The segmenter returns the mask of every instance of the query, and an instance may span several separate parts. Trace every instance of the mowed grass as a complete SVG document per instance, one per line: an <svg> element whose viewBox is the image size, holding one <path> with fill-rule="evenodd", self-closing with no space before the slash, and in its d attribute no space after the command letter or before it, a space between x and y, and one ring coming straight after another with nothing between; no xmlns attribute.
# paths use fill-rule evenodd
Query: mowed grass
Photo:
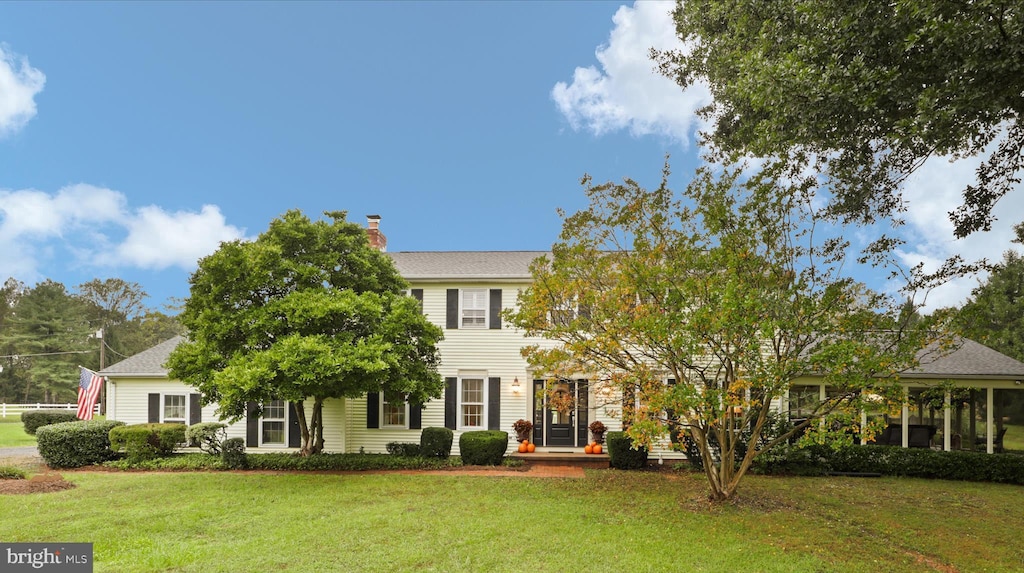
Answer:
<svg viewBox="0 0 1024 573"><path fill-rule="evenodd" d="M19 417L7 417L5 418L0 418L0 447L10 447L31 446L36 445L36 437L28 434L24 430L24 426Z"/></svg>
<svg viewBox="0 0 1024 573"><path fill-rule="evenodd" d="M402 474L63 473L79 487L58 493L0 497L0 539L7 541L94 541L96 571L561 571L829 572L1024 571L1024 552L1018 534L1024 529L1023 490L1017 486L893 479L749 477L737 503L712 506L705 501L702 475L636 472L588 471L585 479Z"/></svg>

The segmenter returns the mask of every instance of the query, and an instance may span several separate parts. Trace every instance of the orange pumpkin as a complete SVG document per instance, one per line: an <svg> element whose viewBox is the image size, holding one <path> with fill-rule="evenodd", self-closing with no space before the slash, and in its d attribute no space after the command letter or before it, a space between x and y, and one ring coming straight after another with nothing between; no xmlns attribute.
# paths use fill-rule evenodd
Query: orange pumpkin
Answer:
<svg viewBox="0 0 1024 573"><path fill-rule="evenodd" d="M584 449L585 453L585 454L589 454L593 453L592 450L592 444L587 444Z"/></svg>
<svg viewBox="0 0 1024 573"><path fill-rule="evenodd" d="M521 453L526 453L527 451L528 446L527 442L524 441L519 443L518 452Z"/></svg>
<svg viewBox="0 0 1024 573"><path fill-rule="evenodd" d="M534 453L536 449L536 447L534 443L528 443L528 453Z"/></svg>
<svg viewBox="0 0 1024 573"><path fill-rule="evenodd" d="M595 444L592 449L594 454L601 454L603 449L601 444Z"/></svg>

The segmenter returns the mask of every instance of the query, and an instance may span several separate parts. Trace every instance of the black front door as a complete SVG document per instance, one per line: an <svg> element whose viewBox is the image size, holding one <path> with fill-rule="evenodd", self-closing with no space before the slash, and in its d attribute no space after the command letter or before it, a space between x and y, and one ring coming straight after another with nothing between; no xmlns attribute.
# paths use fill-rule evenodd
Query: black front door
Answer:
<svg viewBox="0 0 1024 573"><path fill-rule="evenodd" d="M587 443L588 405L588 382L582 379L577 381L564 380L550 387L542 380L533 380L534 400L534 418L533 441L539 446L563 446L568 447L581 446Z"/></svg>
<svg viewBox="0 0 1024 573"><path fill-rule="evenodd" d="M575 382L560 382L549 390L547 398L546 418L547 434L546 446L575 446L574 441L575 395Z"/></svg>

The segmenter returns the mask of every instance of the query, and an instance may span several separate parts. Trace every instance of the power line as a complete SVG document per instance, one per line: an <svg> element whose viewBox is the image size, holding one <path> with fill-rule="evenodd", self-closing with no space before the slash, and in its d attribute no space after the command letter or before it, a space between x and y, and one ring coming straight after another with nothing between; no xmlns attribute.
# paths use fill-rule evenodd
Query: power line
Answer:
<svg viewBox="0 0 1024 573"><path fill-rule="evenodd" d="M111 352L123 358L128 358L129 356L121 353L113 349L110 345L106 344L105 339L104 339L103 343L106 348L107 349Z"/></svg>

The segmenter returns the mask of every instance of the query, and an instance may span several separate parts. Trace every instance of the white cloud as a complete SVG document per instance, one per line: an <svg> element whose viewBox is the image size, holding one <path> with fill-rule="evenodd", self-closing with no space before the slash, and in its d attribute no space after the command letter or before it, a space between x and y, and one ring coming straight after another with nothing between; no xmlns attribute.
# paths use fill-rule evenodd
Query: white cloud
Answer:
<svg viewBox="0 0 1024 573"><path fill-rule="evenodd" d="M19 130L36 115L36 104L34 98L43 89L46 78L41 71L30 66L27 59L6 51L4 46L0 44L0 137L6 136Z"/></svg>
<svg viewBox="0 0 1024 573"><path fill-rule="evenodd" d="M157 270L175 266L191 271L196 267L198 259L215 251L221 242L244 237L244 230L228 224L217 206L205 205L198 213L186 211L168 212L155 205L132 210L125 195L117 191L85 184L66 186L54 194L36 190L0 191L0 277L12 276L27 281L39 280L46 265L56 260L63 266L130 266Z"/></svg>
<svg viewBox="0 0 1024 573"><path fill-rule="evenodd" d="M143 207L126 225L129 232L127 238L117 248L117 254L125 262L134 266L159 269L176 266L186 269L194 269L199 259L215 251L222 242L242 238L244 234L242 230L228 224L217 206L205 204L199 213L181 211L169 213L156 206Z"/></svg>
<svg viewBox="0 0 1024 573"><path fill-rule="evenodd" d="M1024 221L1024 192L1019 185L998 203L994 212L997 218L990 231L974 233L963 239L955 239L953 224L947 215L963 202L962 190L975 180L975 170L991 149L975 157L951 161L946 157L934 157L925 162L905 185L905 197L908 207L906 215L908 244L898 254L907 265L924 262L926 270L934 269L948 257L959 254L968 262L984 258L997 263L1007 249L1021 247L1011 243L1014 236L1012 225ZM980 277L966 277L953 280L933 291L928 298L928 309L962 304L979 281L986 277L983 273Z"/></svg>
<svg viewBox="0 0 1024 573"><path fill-rule="evenodd" d="M586 129L597 135L628 128L634 136L661 135L687 145L692 132L703 127L696 115L696 110L712 102L710 92L705 85L694 85L684 90L672 80L659 74L649 56L651 47L661 50L682 49L683 45L676 35L671 15L675 2L657 1L637 1L633 7L621 6L613 17L614 26L607 44L597 47L596 56L600 66L577 67L571 83L557 82L551 94L558 108L574 130Z"/></svg>

